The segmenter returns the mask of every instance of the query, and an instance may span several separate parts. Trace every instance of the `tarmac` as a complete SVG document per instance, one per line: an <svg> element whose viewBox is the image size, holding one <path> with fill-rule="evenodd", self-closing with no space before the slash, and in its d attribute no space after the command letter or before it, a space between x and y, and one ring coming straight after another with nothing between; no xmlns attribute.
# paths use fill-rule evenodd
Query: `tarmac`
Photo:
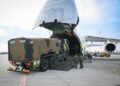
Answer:
<svg viewBox="0 0 120 86"><path fill-rule="evenodd" d="M92 63L85 62L84 64L84 68L82 69L73 69L75 68L68 70L63 70L59 69L55 70L56 69L46 71L46 72L33 71L28 74L21 73L17 72L7 71L9 64L7 58L8 60L8 55L0 55L0 86L120 86L120 56L118 55L113 55L108 59L107 57L101 59L100 57L93 57L93 59ZM107 61L106 59L107 58Z"/></svg>

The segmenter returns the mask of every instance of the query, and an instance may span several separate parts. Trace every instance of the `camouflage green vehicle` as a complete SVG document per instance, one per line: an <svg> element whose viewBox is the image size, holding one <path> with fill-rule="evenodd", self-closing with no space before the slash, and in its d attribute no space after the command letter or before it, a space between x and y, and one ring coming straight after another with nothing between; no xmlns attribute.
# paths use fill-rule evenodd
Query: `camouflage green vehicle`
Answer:
<svg viewBox="0 0 120 86"><path fill-rule="evenodd" d="M26 69L33 70L38 70L38 69L42 71L46 71L48 68L52 68L54 66L54 62L63 59L63 60L67 58L69 54L68 40L66 39L47 38L35 38L31 39L27 38L14 38L16 39L12 39L8 41L8 47L9 55L8 59L12 65L20 66Z"/></svg>

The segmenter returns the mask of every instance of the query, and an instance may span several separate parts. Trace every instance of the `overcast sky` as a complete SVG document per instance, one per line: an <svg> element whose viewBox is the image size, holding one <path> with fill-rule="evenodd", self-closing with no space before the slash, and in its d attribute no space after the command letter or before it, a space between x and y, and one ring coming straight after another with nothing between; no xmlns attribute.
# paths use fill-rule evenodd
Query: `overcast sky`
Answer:
<svg viewBox="0 0 120 86"><path fill-rule="evenodd" d="M38 15L38 14L43 6L45 4L46 0L0 0L0 52L3 51L7 51L7 41L12 38L21 37L49 37L51 32L49 34L49 31L43 28L41 29L38 28L34 30L32 30L32 28ZM80 18L80 22L75 31L81 39L82 36L82 38L86 35L98 36L102 36L114 38L118 38L120 39L120 0L75 0L75 1Z"/></svg>

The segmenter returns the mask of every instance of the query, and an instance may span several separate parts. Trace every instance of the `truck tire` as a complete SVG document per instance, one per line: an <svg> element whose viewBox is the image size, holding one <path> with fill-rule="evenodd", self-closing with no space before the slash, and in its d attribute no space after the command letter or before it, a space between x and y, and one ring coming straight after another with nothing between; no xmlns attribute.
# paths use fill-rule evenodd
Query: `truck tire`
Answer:
<svg viewBox="0 0 120 86"><path fill-rule="evenodd" d="M49 62L47 58L43 58L41 59L40 68L41 73L42 72L46 71L49 67Z"/></svg>
<svg viewBox="0 0 120 86"><path fill-rule="evenodd" d="M50 58L49 63L49 69L55 68L54 67L56 60L54 56Z"/></svg>

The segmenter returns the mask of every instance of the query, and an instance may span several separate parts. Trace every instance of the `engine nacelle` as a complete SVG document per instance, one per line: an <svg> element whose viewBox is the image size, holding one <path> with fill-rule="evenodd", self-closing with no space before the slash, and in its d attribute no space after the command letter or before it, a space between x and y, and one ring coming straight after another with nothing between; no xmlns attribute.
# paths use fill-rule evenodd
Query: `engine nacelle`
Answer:
<svg viewBox="0 0 120 86"><path fill-rule="evenodd" d="M116 45L113 43L107 43L105 47L105 50L109 53L110 53L116 50Z"/></svg>

